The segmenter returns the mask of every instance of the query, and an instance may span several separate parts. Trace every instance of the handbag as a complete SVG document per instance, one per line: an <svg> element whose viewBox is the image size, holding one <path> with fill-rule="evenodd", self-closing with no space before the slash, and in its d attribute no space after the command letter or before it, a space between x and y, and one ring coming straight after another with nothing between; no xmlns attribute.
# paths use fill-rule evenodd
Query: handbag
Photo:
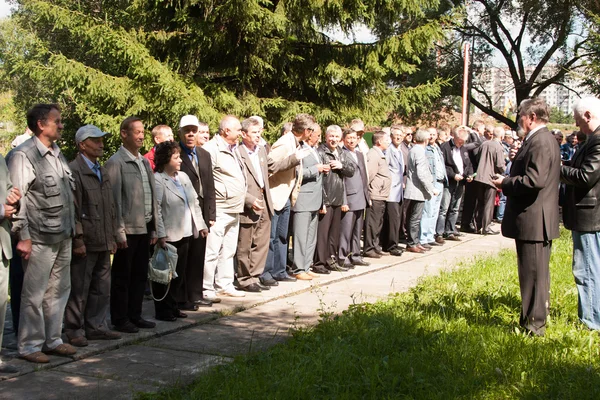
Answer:
<svg viewBox="0 0 600 400"><path fill-rule="evenodd" d="M152 297L155 301L162 301L167 295L169 291L171 282L172 279L177 278L176 268L178 256L176 247L168 243L166 243L164 248L157 245L155 247L154 252L149 262L148 275L149 280L160 284L167 285L167 289L164 296L159 299L155 298L152 289L152 285L150 285L150 289Z"/></svg>

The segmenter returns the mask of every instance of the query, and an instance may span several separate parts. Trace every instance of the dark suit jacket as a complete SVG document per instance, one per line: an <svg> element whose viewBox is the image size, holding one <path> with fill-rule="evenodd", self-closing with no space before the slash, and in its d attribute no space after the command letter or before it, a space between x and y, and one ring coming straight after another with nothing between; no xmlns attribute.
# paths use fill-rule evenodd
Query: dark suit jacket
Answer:
<svg viewBox="0 0 600 400"><path fill-rule="evenodd" d="M492 181L493 175L500 175L504 174L506 165L503 148L499 141L492 140L484 141L479 148L477 175L474 180L474 181L494 187Z"/></svg>
<svg viewBox="0 0 600 400"><path fill-rule="evenodd" d="M463 174L464 179L458 183L454 178L456 174L461 174L452 156L452 151L456 147L452 139L440 145L440 148L444 159L449 185L452 188L459 184L465 184L466 180L466 177L471 175L474 173L470 158L468 149L463 146L460 148L460 152L463 163Z"/></svg>
<svg viewBox="0 0 600 400"><path fill-rule="evenodd" d="M349 150L343 147L343 151L346 152L346 158L348 162L353 164L354 168L354 173L351 177L345 176L344 179L347 204L350 211L356 211L364 209L368 206L370 199L366 169L366 165L364 155L359 151L355 151L359 163L355 162L353 157L349 154Z"/></svg>
<svg viewBox="0 0 600 400"><path fill-rule="evenodd" d="M536 132L525 141L513 160L510 171L510 177L504 179L502 186L503 193L507 196L506 208L502 226L502 232L504 236L519 240L541 242L554 239L559 237L559 212L558 199L561 163L559 150L556 145L556 141L548 129L544 127Z"/></svg>
<svg viewBox="0 0 600 400"><path fill-rule="evenodd" d="M197 193L199 192L199 182L202 182L203 197L199 197L199 201L205 223L210 228L209 221L216 221L216 215L215 192L212 163L210 154L205 150L200 147L196 147L196 152L198 159L200 177L199 177L192 163L182 147L181 154L182 163L181 166L181 171L187 174L193 186Z"/></svg>
<svg viewBox="0 0 600 400"><path fill-rule="evenodd" d="M256 199L264 198L264 205L271 216L274 214L268 179L269 175L268 172L267 153L263 146L258 145L258 154L261 170L256 172L246 148L243 144L238 146L238 152L240 156L240 160L245 170L245 174L247 178L247 190L245 198L244 212L240 216L240 223L251 224L258 222L260 215L255 212L252 207ZM265 188L261 189L258 179L259 172L262 175L264 187Z"/></svg>
<svg viewBox="0 0 600 400"><path fill-rule="evenodd" d="M580 147L571 160L571 166L561 166L561 181L567 184L565 196L565 203L563 209L563 216L565 227L571 230L583 232L595 232L600 231L600 209L599 205L600 193L600 127L598 127L593 134L589 135L585 143Z"/></svg>

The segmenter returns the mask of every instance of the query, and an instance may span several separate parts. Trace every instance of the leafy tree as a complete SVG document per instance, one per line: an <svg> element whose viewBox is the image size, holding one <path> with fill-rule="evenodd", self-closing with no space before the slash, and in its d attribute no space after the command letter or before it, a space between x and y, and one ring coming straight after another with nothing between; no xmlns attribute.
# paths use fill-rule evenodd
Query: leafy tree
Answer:
<svg viewBox="0 0 600 400"><path fill-rule="evenodd" d="M165 122L175 127L181 114L193 113L209 123L213 131L224 112L246 117L255 113L265 117L268 131L274 135L281 123L290 120L297 112L311 112L322 124L343 123L360 116L369 124L381 124L393 115L413 113L428 108L439 94L446 81L432 77L418 77L421 64L432 51L434 42L444 37L443 25L449 21L438 9L438 0L138 0L134 1L112 0L50 1L20 0L17 13L2 27L0 41L3 50L1 60L17 105L24 109L38 101L59 101L71 133L82 123L93 123L116 134L120 120L129 115L139 115L149 126ZM374 43L341 44L322 34L327 29L338 29L350 35L356 23L362 23L372 30L377 39ZM113 135L113 146L119 140Z"/></svg>

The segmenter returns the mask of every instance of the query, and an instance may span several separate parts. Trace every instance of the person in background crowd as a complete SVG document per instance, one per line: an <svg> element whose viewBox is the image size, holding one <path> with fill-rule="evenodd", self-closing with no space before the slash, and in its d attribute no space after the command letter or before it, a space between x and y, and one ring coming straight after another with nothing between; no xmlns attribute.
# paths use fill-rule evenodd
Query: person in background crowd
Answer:
<svg viewBox="0 0 600 400"><path fill-rule="evenodd" d="M404 178L405 167L403 154L400 148L404 137L404 133L400 126L394 125L391 128L391 143L386 152L386 158L391 177L391 182L390 193L385 204L386 210L380 243L384 243L386 251L395 256L401 256L404 250L399 243L400 239L401 221L401 205L403 200Z"/></svg>
<svg viewBox="0 0 600 400"><path fill-rule="evenodd" d="M181 117L178 131L181 158L182 162L180 168L180 172L187 175L195 191L198 195L198 201L205 224L209 230L215 224L216 216L215 187L212 161L209 153L197 144L197 138L204 135L208 136L208 124L199 121L195 115L186 115ZM204 265L207 236L200 235L191 238L188 248L187 261L182 288L178 293L177 303L180 310L196 311L200 307L211 307L213 301L204 298L203 291ZM216 303L221 300L216 298Z"/></svg>
<svg viewBox="0 0 600 400"><path fill-rule="evenodd" d="M116 234L117 248L113 261L111 275L111 303L110 307L111 321L117 331L128 333L137 333L139 328L150 329L155 327L155 323L142 318L142 304L147 280L150 244L156 244L156 220L157 212L154 177L149 161L139 154L139 150L144 144L144 126L141 119L133 116L125 118L120 127L121 147L105 164L112 187L115 204L117 230Z"/></svg>
<svg viewBox="0 0 600 400"><path fill-rule="evenodd" d="M330 165L322 163L316 148L321 135L321 128L315 123L309 128L310 134L302 146L309 154L302 160L301 177L301 184L296 201L292 207L293 225L292 223L293 237L292 249L293 253L292 264L292 273L295 278L301 280L311 280L318 275L310 271L316 247L319 209L323 207L323 198L322 175L330 172Z"/></svg>
<svg viewBox="0 0 600 400"><path fill-rule="evenodd" d="M50 361L46 353L68 356L76 353L75 347L62 342L61 334L64 312L70 290L70 267L73 237L75 233L72 174L65 158L55 142L60 139L63 127L60 109L57 104L37 104L27 112L27 125L35 135L14 149L9 160L10 180L22 195L13 228L19 240L16 247L23 260L24 278L22 290L18 343L18 354L26 360L35 363L46 363Z"/></svg>
<svg viewBox="0 0 600 400"><path fill-rule="evenodd" d="M557 129L553 129L551 132L554 136L557 142L559 147L561 147L563 143L564 139L564 135L561 131Z"/></svg>
<svg viewBox="0 0 600 400"><path fill-rule="evenodd" d="M415 253L422 253L431 249L431 246L423 246L420 242L420 223L422 216L425 201L434 196L438 196L441 193L434 187L433 182L434 181L425 152L425 148L430 138L431 132L424 130L418 130L415 136L415 144L409 153L408 170L408 179L404 195L406 199L411 200L408 212L408 223L407 251Z"/></svg>
<svg viewBox="0 0 600 400"><path fill-rule="evenodd" d="M476 208L477 192L475 184L467 182L463 197L462 215L460 216L461 232L472 233L477 232L472 222L474 213ZM465 149L469 152L470 161L474 171L477 171L479 156L479 148L484 140L483 134L485 129L484 121L478 120L473 123L472 128L469 133L469 137L464 145Z"/></svg>
<svg viewBox="0 0 600 400"><path fill-rule="evenodd" d="M408 160L409 152L412 147L413 133L411 128L405 126L401 126L404 133L403 139L400 146L400 149L402 153L404 165L403 182L403 187L405 190L407 181L408 171ZM407 224L408 220L407 216L407 212L410 201L405 198L403 193L403 200L400 207L400 240L406 240L407 236Z"/></svg>
<svg viewBox="0 0 600 400"><path fill-rule="evenodd" d="M208 233L208 228L203 218L197 195L187 174L179 172L182 163L181 154L181 148L178 143L169 141L159 144L156 149L155 160L156 170L155 175L157 210L156 226L158 239L157 246L164 248L168 242L177 249L176 277L172 278L168 285L152 282L155 311L155 318L164 321L174 321L178 318L188 318L186 314L179 309L177 300L183 296L179 292L184 291L185 275L188 262L189 247L192 237L196 238L200 236L206 237Z"/></svg>
<svg viewBox="0 0 600 400"><path fill-rule="evenodd" d="M283 136L288 133L292 132L293 124L292 122L287 122L283 124L280 131L280 136Z"/></svg>
<svg viewBox="0 0 600 400"><path fill-rule="evenodd" d="M349 162L346 155L339 146L342 136L342 129L337 125L332 125L326 128L325 141L318 147L318 153L322 163L330 166L330 172L323 175L323 207L319 210L317 238L315 260L312 270L317 273L328 274L332 271L346 271L347 269L339 265L338 255L339 251L340 229L342 213L341 206L346 204L344 178L354 174L354 165Z"/></svg>
<svg viewBox="0 0 600 400"><path fill-rule="evenodd" d="M479 233L486 235L493 235L500 233L491 229L490 226L493 216L495 198L497 190L492 181L493 177L504 174L506 164L504 156L503 148L500 142L504 136L504 129L501 127L495 127L493 133L493 138L483 143L479 149L479 161L477 173L474 179L477 191L476 209L473 223ZM472 221L462 221L465 223Z"/></svg>
<svg viewBox="0 0 600 400"><path fill-rule="evenodd" d="M562 161L570 161L576 151L578 147L579 142L577 132L573 132L572 134L568 136L566 142L561 147L561 157Z"/></svg>
<svg viewBox="0 0 600 400"><path fill-rule="evenodd" d="M354 164L354 174L351 176L345 176L344 180L346 195L346 202L341 208L342 212L340 244L338 258L339 262L344 268L351 269L356 265L363 266L367 266L370 264L360 256L360 243L361 233L363 228L364 210L370 203L365 157L361 152L356 150L358 139L356 132L350 129L343 130L343 152L346 154L348 162Z"/></svg>
<svg viewBox="0 0 600 400"><path fill-rule="evenodd" d="M196 141L195 146L197 147L201 147L210 140L210 133L208 123L198 121L198 129L196 135Z"/></svg>
<svg viewBox="0 0 600 400"><path fill-rule="evenodd" d="M485 124L483 136L484 140L484 141L491 140L493 136L494 126L490 124L486 125Z"/></svg>
<svg viewBox="0 0 600 400"><path fill-rule="evenodd" d="M234 284L234 261L238 240L240 215L244 209L244 201L247 189L246 178L240 162L237 147L242 128L239 120L233 116L229 115L222 118L219 125L219 132L207 143L203 147L211 156L213 170L216 200L216 217L214 225L210 229L207 239L203 285L203 294L205 299L212 301L218 298L217 294L225 296L238 297L245 297L244 293L235 289Z"/></svg>
<svg viewBox="0 0 600 400"><path fill-rule="evenodd" d="M435 237L437 223L440 210L440 205L443 197L444 189L448 184L443 155L437 143L437 130L432 127L427 130L431 135L425 149L425 153L429 164L429 168L433 179L432 183L434 187L441 195L431 197L425 201L420 225L420 236L419 241L423 247L443 245L444 241L442 236Z"/></svg>
<svg viewBox="0 0 600 400"><path fill-rule="evenodd" d="M242 122L242 143L238 148L241 162L245 170L248 186L245 198L244 212L240 216L240 229L236 256L237 264L237 280L240 289L249 292L258 292L270 289L270 286L264 285L259 280L264 270L268 254L271 223L274 212L269 183L269 169L266 148L260 145L260 135L261 129L259 121L252 116ZM297 164L297 158L293 155L271 165L271 173L276 173L281 169L286 170Z"/></svg>
<svg viewBox="0 0 600 400"><path fill-rule="evenodd" d="M154 145L144 156L149 162L153 171L155 168L154 158L156 146L161 143L165 141L173 141L173 134L172 130L169 126L165 125L158 125L153 128L151 132Z"/></svg>
<svg viewBox="0 0 600 400"><path fill-rule="evenodd" d="M565 203L563 207L564 226L572 231L573 247L572 269L578 293L578 317L589 329L600 330L600 304L599 300L600 290L600 130L600 98L588 97L579 100L574 107L574 116L576 124L583 134L587 135L585 142L572 159L570 166L561 166L561 181L566 184Z"/></svg>
<svg viewBox="0 0 600 400"><path fill-rule="evenodd" d="M360 151L366 156L369 150L369 147L366 141L363 137L365 132L365 127L364 122L360 119L353 119L350 125L350 129L354 130L357 134L358 140L357 149Z"/></svg>
<svg viewBox="0 0 600 400"><path fill-rule="evenodd" d="M29 139L33 136L33 133L29 127L27 127L24 133L20 135L17 136L11 143L11 148L13 149L17 147L24 142Z"/></svg>
<svg viewBox="0 0 600 400"><path fill-rule="evenodd" d="M291 131L282 135L272 146L268 156L269 170L274 163L295 155L296 161L290 165L290 169L282 169L271 174L269 182L275 212L272 220L268 255L264 270L260 279L262 284L269 286L277 286L279 281L293 282L297 279L287 274L286 269L286 264L288 248L288 230L291 206L295 203L301 179L297 179L296 166L300 164L302 159L308 152L300 148L300 143L307 139L312 131L315 118L308 114L298 114L294 120ZM287 128L284 124L282 131Z"/></svg>
<svg viewBox="0 0 600 400"><path fill-rule="evenodd" d="M437 223L436 230L437 235L442 237L444 240L459 241L461 236L456 227L461 201L463 197L465 186L465 182L471 182L473 179L473 171L469 156L468 150L464 148L464 144L469 136L468 127L464 126L455 127L452 139L442 145L440 149L443 155L448 183L445 187Z"/></svg>
<svg viewBox="0 0 600 400"><path fill-rule="evenodd" d="M11 227L9 222L18 210L18 203L21 197L18 189L13 187L10 178L7 166L4 159L0 154L0 244L2 253L0 271L0 347L2 344L6 312L8 299L9 279L9 261L13 256L13 249L11 245L11 239L10 235ZM15 366L4 363L0 360L0 374L11 374L18 373L19 369Z"/></svg>
<svg viewBox="0 0 600 400"><path fill-rule="evenodd" d="M264 129L264 121L262 117L255 115L254 115L249 118L255 119L259 124L260 129L259 136L259 145L265 148L267 154L269 153L270 149L270 144L266 141L262 135L263 135Z"/></svg>
<svg viewBox="0 0 600 400"><path fill-rule="evenodd" d="M559 219L558 198L561 162L560 153L554 138L545 125L549 116L547 104L542 98L525 99L519 106L518 122L524 142L513 161L509 177L499 177L492 181L497 188L501 188L507 197L505 216L502 225L502 235L515 239L522 301L520 324L528 334L541 335L545 333L547 316L549 312L550 277L549 268L552 240L559 237Z"/></svg>
<svg viewBox="0 0 600 400"><path fill-rule="evenodd" d="M392 182L392 179L385 153L391 143L390 136L382 131L378 131L373 134L372 140L375 145L369 151L367 155L367 167L369 194L371 200L371 204L366 213L364 232L364 240L363 253L365 257L374 258L381 258L382 255L386 254L382 249L379 242L379 237L383 224L383 219L387 200L389 196Z"/></svg>
<svg viewBox="0 0 600 400"><path fill-rule="evenodd" d="M122 338L120 334L109 329L107 321L110 305L110 287L111 283L110 256L116 252L116 219L112 186L106 169L99 164L99 159L104 155L104 136L109 135L93 125L85 125L76 131L75 140L79 153L69 165L72 172L75 184L74 196L76 231L72 246L73 254L71 265L71 290L65 313L64 329L71 345L78 347L88 346L88 340L113 340Z"/></svg>

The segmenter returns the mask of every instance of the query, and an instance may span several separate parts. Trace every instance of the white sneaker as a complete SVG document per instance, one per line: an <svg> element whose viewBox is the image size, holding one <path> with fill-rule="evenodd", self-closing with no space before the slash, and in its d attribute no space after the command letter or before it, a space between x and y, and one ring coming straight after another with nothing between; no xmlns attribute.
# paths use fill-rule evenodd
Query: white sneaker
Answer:
<svg viewBox="0 0 600 400"><path fill-rule="evenodd" d="M215 295L217 294L204 294L203 297L206 301L207 300L214 302L220 302L220 299Z"/></svg>
<svg viewBox="0 0 600 400"><path fill-rule="evenodd" d="M218 293L221 295L233 297L245 297L246 295L244 292L233 289L229 289L231 290L225 290Z"/></svg>

